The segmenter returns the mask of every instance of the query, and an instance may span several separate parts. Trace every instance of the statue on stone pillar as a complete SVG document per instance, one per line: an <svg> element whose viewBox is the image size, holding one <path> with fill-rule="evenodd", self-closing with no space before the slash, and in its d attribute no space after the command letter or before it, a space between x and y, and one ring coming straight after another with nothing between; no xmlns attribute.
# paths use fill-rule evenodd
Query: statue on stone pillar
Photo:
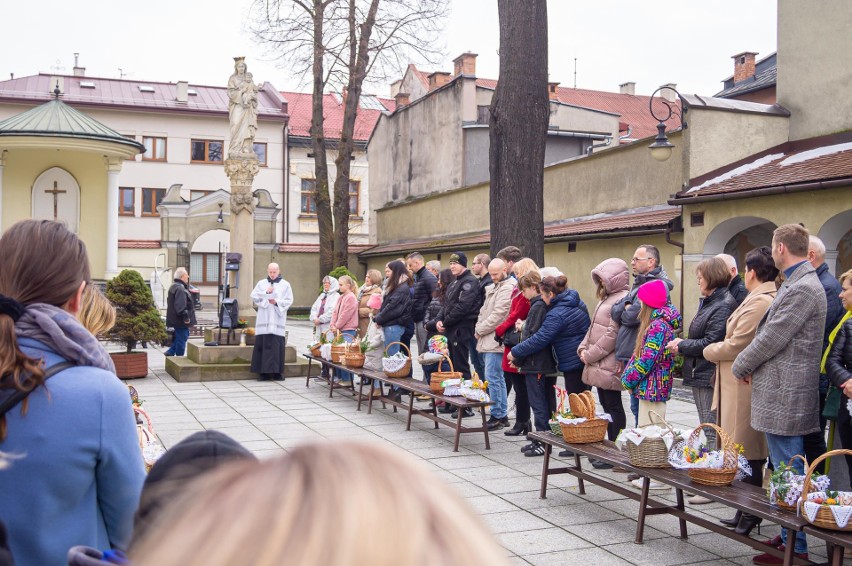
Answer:
<svg viewBox="0 0 852 566"><path fill-rule="evenodd" d="M252 74L248 72L244 57L235 57L235 72L231 75L228 84L230 131L229 157L256 157L253 147L257 126L257 94L261 86L254 84Z"/></svg>

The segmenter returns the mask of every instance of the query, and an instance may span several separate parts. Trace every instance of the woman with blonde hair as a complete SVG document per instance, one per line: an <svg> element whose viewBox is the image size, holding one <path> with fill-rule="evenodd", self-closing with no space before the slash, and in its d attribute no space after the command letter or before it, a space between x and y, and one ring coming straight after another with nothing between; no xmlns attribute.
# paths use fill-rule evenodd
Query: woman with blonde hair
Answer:
<svg viewBox="0 0 852 566"><path fill-rule="evenodd" d="M287 563L305 566L335 565L406 566L507 565L506 552L453 490L444 490L439 498L435 496L436 477L409 456L375 444L348 442L333 444L308 444L295 448L288 455L259 462L238 462L205 476L188 485L185 493L166 508L158 521L130 552L134 566L229 566L235 564L270 566ZM346 481L340 482L340 470L346 470Z"/></svg>
<svg viewBox="0 0 852 566"><path fill-rule="evenodd" d="M378 312L369 308L368 301L373 294L382 294L382 275L377 269L370 269L366 274L364 283L359 289L357 294L358 306L358 335L363 337L367 335L368 329L370 322L370 315L374 315Z"/></svg>
<svg viewBox="0 0 852 566"><path fill-rule="evenodd" d="M103 293L95 285L87 285L83 292L81 308L77 315L80 322L93 336L98 337L107 332L115 325L116 317L116 309Z"/></svg>
<svg viewBox="0 0 852 566"><path fill-rule="evenodd" d="M354 341L357 333L358 325L358 302L354 292L356 285L352 278L347 275L343 275L338 280L340 297L336 303L330 324L330 330L335 333L339 332L346 342ZM339 380L342 385L350 384L353 377L351 372L336 371Z"/></svg>

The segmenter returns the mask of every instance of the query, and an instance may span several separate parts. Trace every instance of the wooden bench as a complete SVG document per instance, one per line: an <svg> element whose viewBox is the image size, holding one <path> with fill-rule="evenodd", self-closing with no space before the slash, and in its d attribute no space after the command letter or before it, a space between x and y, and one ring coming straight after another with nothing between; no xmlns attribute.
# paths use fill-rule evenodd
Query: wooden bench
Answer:
<svg viewBox="0 0 852 566"><path fill-rule="evenodd" d="M668 514L679 518L680 538L688 538L686 522L692 523L747 545L761 552L767 552L782 558L785 565L813 563L795 558L793 552L796 533L805 530L809 524L804 519L791 512L781 510L769 503L764 490L758 487L736 481L730 486L706 486L692 482L686 471L669 468L643 468L632 466L626 453L607 440L600 443L582 444L570 444L561 437L549 432L531 432L527 437L541 442L545 447L540 494L541 499L545 499L549 475L568 473L578 478L579 492L585 494L584 482L588 481L609 490L639 502L635 544L642 544L646 517L650 515ZM684 490L768 520L788 529L788 539L785 552L767 546L752 538L738 534L714 521L692 513L684 505ZM622 484L613 482L602 476L584 471L581 465L581 455L627 469L643 477L643 487L639 493ZM676 505L665 502L650 499L650 483L651 479L670 486L676 490ZM574 465L550 467L551 454L554 447L568 450L574 453Z"/></svg>
<svg viewBox="0 0 852 566"><path fill-rule="evenodd" d="M831 566L839 566L843 565L845 549L848 548L852 549L852 533L848 532L834 531L823 529L809 524L804 529L805 534L810 537L814 537L824 541L826 545L828 559Z"/></svg>
<svg viewBox="0 0 852 566"><path fill-rule="evenodd" d="M490 449L490 443L486 421L485 408L493 404L492 402L473 401L460 396L447 396L436 393L425 383L411 378L391 378L382 372L375 371L362 368L356 372L361 376L361 383L359 387L359 411L361 399L365 397L369 399L368 406L368 414L372 412L373 394L378 382L381 395L377 399L394 407L395 412L398 406L408 412L406 431L410 429L412 416L416 414L432 420L435 424L435 429L439 428L439 423L454 428L454 452L458 451L459 443L461 434L483 432L486 449ZM463 420L465 409L479 410L482 423L480 427L471 427L463 425ZM437 409L437 402L443 402L458 409L457 417L454 421L439 415ZM414 407L414 398L416 394L431 397L430 407L426 410ZM393 393L394 387L409 392L409 400L407 405L396 400ZM362 391L365 379L371 379L370 393L364 397ZM382 384L389 385L389 393L385 396Z"/></svg>
<svg viewBox="0 0 852 566"><path fill-rule="evenodd" d="M309 387L312 378L310 370L311 366L314 361L318 362L323 368L334 369L351 373L358 374L361 370L358 368L351 368L344 365L331 362L321 357L314 356L310 354L302 354L308 361L308 369L306 377L306 387ZM313 376L313 379L329 384L329 398L332 398L335 390L343 389L348 391L354 397L358 397L358 409L360 412L361 398L361 390L355 391L354 384L351 380L348 385L342 385L338 382L334 381L330 370L328 377L318 376Z"/></svg>

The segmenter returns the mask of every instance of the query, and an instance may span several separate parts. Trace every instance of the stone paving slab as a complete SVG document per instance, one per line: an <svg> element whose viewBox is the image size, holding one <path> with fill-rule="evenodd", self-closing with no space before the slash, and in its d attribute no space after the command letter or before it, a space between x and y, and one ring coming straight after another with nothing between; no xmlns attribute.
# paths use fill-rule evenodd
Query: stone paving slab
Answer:
<svg viewBox="0 0 852 566"><path fill-rule="evenodd" d="M689 524L690 540L677 539L677 519L665 516L648 517L644 545L633 544L639 503L586 482L586 494L580 496L576 479L567 475L551 477L547 500L538 498L542 459L525 457L519 450L527 440L503 435L501 430L490 434L491 450L485 450L482 434L462 435L459 452L452 452L452 430L442 425L437 431L430 420L414 417L411 431L405 431L405 414L374 405L372 414L357 411L353 397L341 391L329 400L327 386L297 378L281 382L259 382L252 380L229 382L178 383L165 372L162 354L149 348L149 363L153 372L146 378L132 381L153 420L157 433L168 448L195 431L216 428L236 438L260 458L275 457L304 442L336 442L347 439L381 443L409 453L434 473L438 484L463 496L505 548L513 564L650 564L659 565L694 564L747 564L754 553L748 547ZM674 426L692 427L698 424L694 404L676 398L667 404L668 418ZM290 342L301 352L310 339L310 327L299 321L289 324ZM733 513L722 506L714 505L692 508L713 520ZM625 476L604 470L593 472L624 483ZM773 536L778 530L767 525L762 534ZM625 394L623 400L630 419L629 401ZM674 491L659 497L674 497ZM592 468L584 458L583 466Z"/></svg>

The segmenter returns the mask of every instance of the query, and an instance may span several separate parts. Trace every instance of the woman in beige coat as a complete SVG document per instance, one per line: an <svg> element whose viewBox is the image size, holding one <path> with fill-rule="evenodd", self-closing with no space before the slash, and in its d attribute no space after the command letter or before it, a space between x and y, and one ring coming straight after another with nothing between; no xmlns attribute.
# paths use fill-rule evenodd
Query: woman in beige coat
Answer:
<svg viewBox="0 0 852 566"><path fill-rule="evenodd" d="M363 337L367 336L370 319L370 314L374 315L378 312L368 307L368 301L373 294L377 294L381 295L382 290L381 286L382 276L378 270L372 269L367 272L365 282L359 290L357 294L358 302L358 316L359 320L358 331L358 336Z"/></svg>
<svg viewBox="0 0 852 566"><path fill-rule="evenodd" d="M763 465L768 455L768 450L765 435L751 428L751 384L735 378L731 369L735 358L753 340L758 324L771 305L777 290L774 280L778 274L769 247L764 246L750 251L746 256L745 285L749 293L743 302L727 319L725 340L706 346L702 353L705 359L716 364L717 370L713 403L713 407L717 412L718 423L732 438L734 442L743 446L753 474L745 481L761 487L763 476ZM745 534L760 522L759 518L738 511L735 517L721 523L738 528L737 532Z"/></svg>
<svg viewBox="0 0 852 566"><path fill-rule="evenodd" d="M610 258L602 262L592 270L591 277L597 287L597 295L599 302L594 311L589 329L578 348L578 356L585 365L582 375L583 383L597 388L600 402L605 412L611 415L612 421L608 427L608 438L614 441L619 432L626 426L626 418L621 397L622 388L619 364L615 358L615 347L620 323L611 317L612 307L626 295L629 288L629 271L626 263L621 258ZM607 469L613 466L596 460L593 464L597 469Z"/></svg>

